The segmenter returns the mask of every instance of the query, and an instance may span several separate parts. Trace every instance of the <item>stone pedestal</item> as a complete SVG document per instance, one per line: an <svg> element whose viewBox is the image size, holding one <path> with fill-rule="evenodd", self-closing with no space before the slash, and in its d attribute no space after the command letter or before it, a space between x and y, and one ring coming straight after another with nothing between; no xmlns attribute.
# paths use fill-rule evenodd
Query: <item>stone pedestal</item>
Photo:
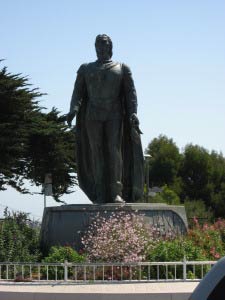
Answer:
<svg viewBox="0 0 225 300"><path fill-rule="evenodd" d="M52 245L71 245L77 250L81 249L81 237L83 233L88 227L90 223L97 214L104 214L104 216L109 216L112 212L119 211L135 212L144 215L145 221L157 227L161 230L165 232L173 231L177 234L182 234L186 233L188 225L184 206L175 206L163 204L137 203L126 203L125 205L117 204L106 204L102 205L98 204L84 204L64 205L56 207L49 207L45 208L42 222L41 237L41 242L43 250L47 251Z"/></svg>

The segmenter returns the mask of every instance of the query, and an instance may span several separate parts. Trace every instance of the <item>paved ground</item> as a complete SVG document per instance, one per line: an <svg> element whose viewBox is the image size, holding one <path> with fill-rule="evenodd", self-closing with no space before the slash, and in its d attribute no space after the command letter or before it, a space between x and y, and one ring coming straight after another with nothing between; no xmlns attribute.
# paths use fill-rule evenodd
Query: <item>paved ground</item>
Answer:
<svg viewBox="0 0 225 300"><path fill-rule="evenodd" d="M102 294L118 294L143 293L155 293L153 294L160 293L160 294L167 293L171 294L178 293L192 293L192 292L198 284L198 282L172 282L162 283L158 282L156 283L152 282L148 283L123 283L119 284L115 283L111 284L68 284L60 283L44 284L34 283L30 284L26 283L16 283L0 282L0 292L12 292L45 293L76 293L95 294L93 293Z"/></svg>

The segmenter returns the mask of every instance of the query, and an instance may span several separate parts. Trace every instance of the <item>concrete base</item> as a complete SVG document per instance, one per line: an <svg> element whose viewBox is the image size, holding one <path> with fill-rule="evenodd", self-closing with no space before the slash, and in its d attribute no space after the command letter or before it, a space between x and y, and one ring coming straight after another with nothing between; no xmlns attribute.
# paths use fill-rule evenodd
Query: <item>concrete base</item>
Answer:
<svg viewBox="0 0 225 300"><path fill-rule="evenodd" d="M0 300L75 300L148 300L188 300L191 294L198 284L198 282L179 282L167 283L139 283L117 284L88 284L80 285L57 283L58 284L52 283L47 285L41 284L0 284Z"/></svg>
<svg viewBox="0 0 225 300"><path fill-rule="evenodd" d="M45 208L42 222L41 237L41 242L43 250L46 251L53 245L72 245L76 250L80 250L81 246L81 237L83 233L96 216L98 214L108 216L112 213L118 211L125 211L129 213L134 212L140 214L144 214L145 221L150 224L159 228L163 232L171 232L171 230L177 234L184 234L187 230L187 220L185 210L183 206L174 206L162 204L136 203L131 204L127 203L125 204L106 204L102 205L94 204L86 204L64 205L56 207L49 207Z"/></svg>

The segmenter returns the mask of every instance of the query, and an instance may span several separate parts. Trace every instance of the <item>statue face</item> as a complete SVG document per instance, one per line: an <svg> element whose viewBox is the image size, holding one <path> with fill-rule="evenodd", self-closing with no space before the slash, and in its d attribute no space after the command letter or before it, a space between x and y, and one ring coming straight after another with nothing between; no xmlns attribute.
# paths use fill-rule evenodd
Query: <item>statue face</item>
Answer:
<svg viewBox="0 0 225 300"><path fill-rule="evenodd" d="M106 39L102 39L98 41L95 46L96 48L96 50L97 58L101 61L109 60L111 58L110 53L110 45L108 40Z"/></svg>

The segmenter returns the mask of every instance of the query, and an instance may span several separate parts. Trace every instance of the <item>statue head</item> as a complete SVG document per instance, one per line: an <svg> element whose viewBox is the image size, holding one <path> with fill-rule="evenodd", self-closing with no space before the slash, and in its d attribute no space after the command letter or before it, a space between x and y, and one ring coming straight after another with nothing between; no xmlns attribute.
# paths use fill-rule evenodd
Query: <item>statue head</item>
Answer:
<svg viewBox="0 0 225 300"><path fill-rule="evenodd" d="M110 37L105 34L101 34L96 37L95 43L96 53L99 60L102 61L109 60L112 56L112 41Z"/></svg>

